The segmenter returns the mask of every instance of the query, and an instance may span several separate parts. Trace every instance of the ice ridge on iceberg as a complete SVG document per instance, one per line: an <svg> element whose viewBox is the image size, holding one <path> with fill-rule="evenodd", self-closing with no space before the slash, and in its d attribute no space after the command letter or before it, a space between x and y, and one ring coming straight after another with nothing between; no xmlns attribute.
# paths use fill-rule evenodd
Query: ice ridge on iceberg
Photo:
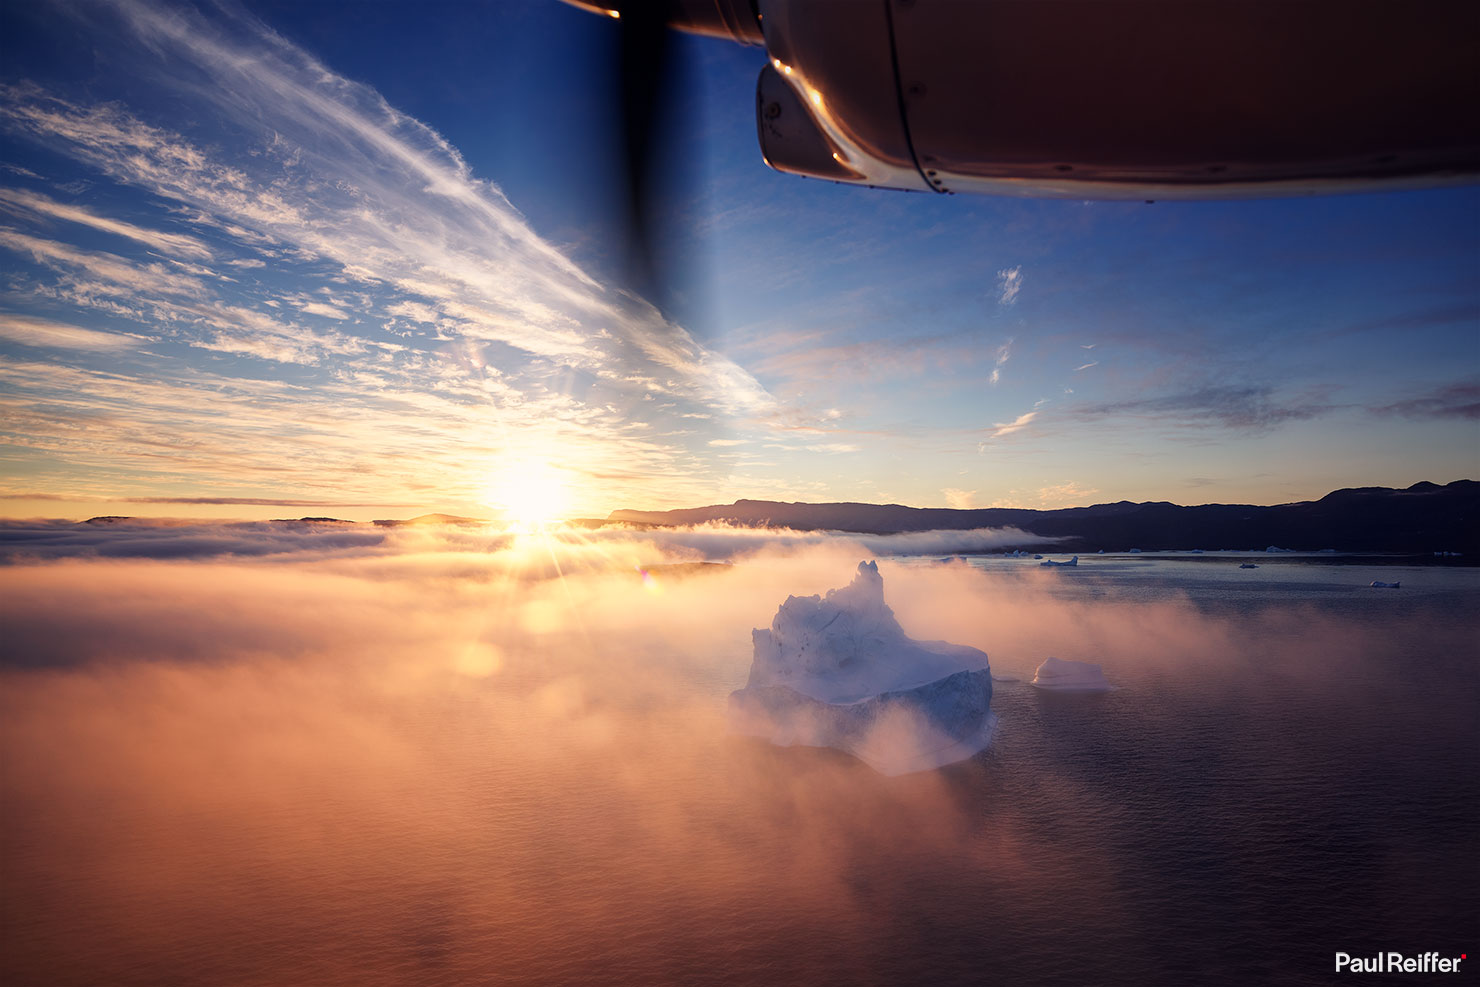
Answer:
<svg viewBox="0 0 1480 987"><path fill-rule="evenodd" d="M752 631L754 656L747 687L731 694L729 706L732 729L782 745L827 746L851 753L882 773L892 775L930 769L968 757L987 746L995 719L989 711L992 689L988 656L978 649L939 641L917 641L906 636L883 597L883 582L875 562L863 562L849 586L829 591L825 597L787 597L769 627Z"/></svg>

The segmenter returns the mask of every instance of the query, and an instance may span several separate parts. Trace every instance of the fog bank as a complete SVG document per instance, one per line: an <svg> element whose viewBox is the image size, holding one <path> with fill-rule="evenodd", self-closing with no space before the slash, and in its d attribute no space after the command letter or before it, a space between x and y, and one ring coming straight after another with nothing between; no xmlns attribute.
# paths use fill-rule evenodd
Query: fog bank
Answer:
<svg viewBox="0 0 1480 987"><path fill-rule="evenodd" d="M153 531L151 557L118 557L139 530L91 534L95 555L0 566L0 620L7 642L0 674L0 749L3 753L4 979L14 982L377 983L479 979L713 979L726 963L761 963L783 980L823 976L887 980L902 935L929 942L897 897L909 883L972 880L973 893L1016 900L1005 931L1027 942L1036 929L1083 927L1091 936L1131 936L1139 918L1097 905L1116 891L1118 865L1071 836L1109 795L1070 758L1033 770L1031 794L1018 793L1012 741L1050 709L1007 682L994 700L1008 744L949 770L888 779L835 752L777 749L726 734L724 696L745 683L752 628L767 625L782 599L840 586L879 541L838 536L775 537L746 530L598 531L559 538L462 528L386 529L359 541L314 529L290 533L193 526ZM1180 601L1065 598L1057 572L988 573L961 563L907 566L882 561L889 602L908 635L983 648L998 675L1027 677L1046 655L1099 661L1120 690L1107 701L1140 703L1149 722L1187 712L1184 682L1228 682L1225 714L1252 698L1248 668L1260 667L1259 690L1327 697L1380 675L1373 657L1389 646L1361 625L1294 608L1245 618L1210 615ZM1076 898L1033 896L1048 867L1073 870ZM1046 817L1062 827L1050 865L1037 829ZM284 551L222 554L221 545L242 537ZM1429 630L1462 650L1468 628ZM651 567L720 559L730 566ZM172 531L188 543L166 558ZM1074 716L1136 706L1069 709Z"/></svg>

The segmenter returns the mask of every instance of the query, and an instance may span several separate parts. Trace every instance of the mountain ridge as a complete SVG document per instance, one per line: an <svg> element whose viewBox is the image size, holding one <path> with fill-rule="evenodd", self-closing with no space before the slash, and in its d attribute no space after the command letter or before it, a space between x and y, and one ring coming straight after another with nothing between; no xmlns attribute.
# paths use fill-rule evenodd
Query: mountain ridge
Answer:
<svg viewBox="0 0 1480 987"><path fill-rule="evenodd" d="M894 504L784 502L741 499L731 504L665 511L616 510L605 521L667 527L720 521L751 527L784 527L799 530L834 530L865 534L891 534L913 531L1016 527L1027 533L1023 546L1051 543L1063 551L1125 550L1134 546L1148 551L1199 548L1263 548L1272 545L1291 549L1418 552L1429 551L1480 552L1480 482L1464 479L1441 485L1423 480L1406 488L1360 487L1336 489L1318 499L1269 506L1221 503L1183 506L1164 501L1109 503L1051 510L1024 508L920 508Z"/></svg>

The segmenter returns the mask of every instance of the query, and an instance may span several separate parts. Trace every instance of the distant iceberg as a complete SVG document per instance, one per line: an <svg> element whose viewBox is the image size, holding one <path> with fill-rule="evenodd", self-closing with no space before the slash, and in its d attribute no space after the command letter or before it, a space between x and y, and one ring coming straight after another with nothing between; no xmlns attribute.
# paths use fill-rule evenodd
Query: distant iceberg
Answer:
<svg viewBox="0 0 1480 987"><path fill-rule="evenodd" d="M1249 563L1245 562L1240 564L1239 568L1244 569L1253 569L1258 568L1258 564Z"/></svg>
<svg viewBox="0 0 1480 987"><path fill-rule="evenodd" d="M776 745L831 747L854 755L884 775L896 775L931 769L970 757L988 745L995 720L989 709L993 686L987 654L975 648L938 641L916 641L906 636L884 600L882 579L874 562L863 562L849 586L829 591L825 597L787 597L769 627L752 631L754 655L747 687L730 694L729 719L734 732L765 739Z"/></svg>
<svg viewBox="0 0 1480 987"><path fill-rule="evenodd" d="M1373 580L1370 585L1373 588L1400 588L1400 582L1386 582L1378 580Z"/></svg>
<svg viewBox="0 0 1480 987"><path fill-rule="evenodd" d="M1070 567L1077 566L1079 558L1077 555L1068 560L1061 562L1050 560L1045 560L1040 563L1040 567Z"/></svg>
<svg viewBox="0 0 1480 987"><path fill-rule="evenodd" d="M1037 669L1031 684L1041 689L1060 691L1108 691L1114 688L1105 678L1100 665L1086 662L1048 657Z"/></svg>

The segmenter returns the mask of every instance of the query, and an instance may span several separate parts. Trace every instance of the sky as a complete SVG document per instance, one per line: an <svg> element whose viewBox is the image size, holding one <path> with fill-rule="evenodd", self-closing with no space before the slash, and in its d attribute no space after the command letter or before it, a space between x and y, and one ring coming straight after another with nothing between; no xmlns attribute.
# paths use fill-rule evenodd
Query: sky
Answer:
<svg viewBox="0 0 1480 987"><path fill-rule="evenodd" d="M1472 187L1299 199L1145 204L905 194L839 186L770 172L755 145L753 87L765 53L710 39L683 38L664 190L656 208L661 284L632 286L616 201L617 126L609 111L613 24L555 2L330 5L275 2L199 5L143 2L6 4L0 11L0 403L0 516L375 517L550 512L573 516L762 499L1052 508L1121 500L1275 503L1316 498L1335 488L1480 476L1480 189Z"/></svg>

